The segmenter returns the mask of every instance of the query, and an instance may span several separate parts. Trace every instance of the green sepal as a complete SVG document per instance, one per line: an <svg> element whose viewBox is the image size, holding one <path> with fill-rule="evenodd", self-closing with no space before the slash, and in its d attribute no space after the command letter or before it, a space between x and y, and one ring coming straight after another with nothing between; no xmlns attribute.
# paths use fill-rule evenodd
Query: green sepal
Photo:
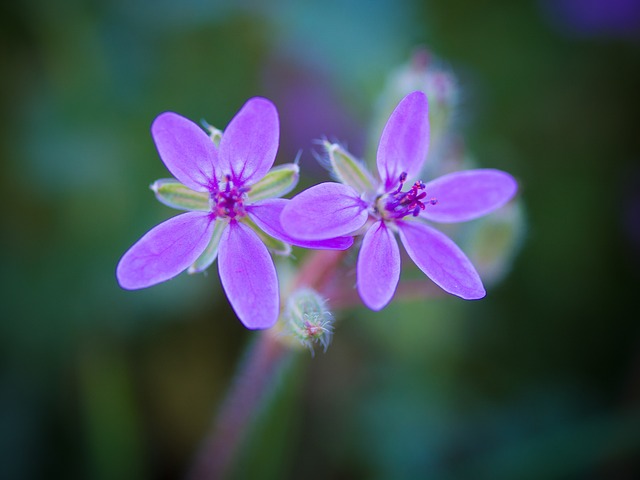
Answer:
<svg viewBox="0 0 640 480"><path fill-rule="evenodd" d="M372 192L375 188L376 183L364 164L355 158L338 144L332 143L325 141L323 145L328 153L333 173L341 183L351 186L359 193Z"/></svg>
<svg viewBox="0 0 640 480"><path fill-rule="evenodd" d="M199 273L207 269L215 260L217 256L222 233L228 225L228 221L221 219L217 219L212 233L212 238L204 251L192 265L188 269L189 274Z"/></svg>
<svg viewBox="0 0 640 480"><path fill-rule="evenodd" d="M292 250L290 245L287 243L270 236L263 231L246 215L242 220L248 226L258 235L260 239L271 252L277 255L285 256L289 256Z"/></svg>
<svg viewBox="0 0 640 480"><path fill-rule="evenodd" d="M150 187L154 192L158 200L162 203L170 207L182 210L193 211L210 211L209 197L208 193L198 192L192 190L181 183L174 179L160 179L153 183Z"/></svg>
<svg viewBox="0 0 640 480"><path fill-rule="evenodd" d="M297 184L299 177L299 166L294 163L289 163L274 167L259 181L253 185L248 193L248 198L253 202L270 198L277 198L290 192Z"/></svg>
<svg viewBox="0 0 640 480"><path fill-rule="evenodd" d="M215 127L209 124L205 120L201 120L202 124L208 133L210 138L213 142L216 147L219 147L223 132Z"/></svg>

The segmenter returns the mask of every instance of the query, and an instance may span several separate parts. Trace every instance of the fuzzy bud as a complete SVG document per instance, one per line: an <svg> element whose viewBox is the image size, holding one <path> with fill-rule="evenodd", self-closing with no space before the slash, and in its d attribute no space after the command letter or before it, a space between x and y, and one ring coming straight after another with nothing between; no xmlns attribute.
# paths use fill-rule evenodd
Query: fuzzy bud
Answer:
<svg viewBox="0 0 640 480"><path fill-rule="evenodd" d="M321 345L325 352L330 343L333 335L333 316L326 307L326 302L315 290L308 288L303 288L295 291L289 298L287 302L284 314L285 325L284 329L284 333L295 338L304 346L310 349L313 355L313 345L317 343Z"/></svg>
<svg viewBox="0 0 640 480"><path fill-rule="evenodd" d="M411 92L416 90L423 91L427 96L429 104L430 138L429 162L434 163L441 154L441 150L446 143L451 132L454 117L459 101L460 93L457 79L450 70L445 67L425 48L419 48L413 54L410 61L394 70L389 77L379 101L371 138L378 139L390 114L401 99ZM377 144L369 146L374 153ZM375 155L369 157L375 158Z"/></svg>

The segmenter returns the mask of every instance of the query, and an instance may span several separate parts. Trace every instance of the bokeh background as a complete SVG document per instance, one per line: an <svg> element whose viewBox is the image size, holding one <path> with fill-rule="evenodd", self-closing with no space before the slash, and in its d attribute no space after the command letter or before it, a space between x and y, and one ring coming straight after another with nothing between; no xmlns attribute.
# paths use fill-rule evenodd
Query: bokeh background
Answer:
<svg viewBox="0 0 640 480"><path fill-rule="evenodd" d="M378 314L357 307L338 312L335 339L326 354L300 355L247 444L238 478L381 479L632 479L640 475L640 320L637 298L640 285L640 137L638 120L640 75L640 6L633 0L466 1L326 0L322 2L166 0L146 1L23 0L0 5L0 197L3 207L0 268L0 477L8 479L171 479L183 476L223 397L245 348L256 334L242 328L221 292L215 266L207 276L184 276L144 291L126 292L118 288L113 272L120 255L150 227L175 213L155 200L147 185L166 174L148 132L156 114L169 109L222 128L249 96L266 95L278 105L283 130L278 162L289 162L301 150L302 186L329 178L312 157L313 140L327 134L346 143L355 154L363 155L377 103L393 72L406 63L417 46L427 46L459 79L461 94L457 125L479 165L508 170L518 178L526 222L524 243L504 279L479 303L443 298L396 302Z"/></svg>

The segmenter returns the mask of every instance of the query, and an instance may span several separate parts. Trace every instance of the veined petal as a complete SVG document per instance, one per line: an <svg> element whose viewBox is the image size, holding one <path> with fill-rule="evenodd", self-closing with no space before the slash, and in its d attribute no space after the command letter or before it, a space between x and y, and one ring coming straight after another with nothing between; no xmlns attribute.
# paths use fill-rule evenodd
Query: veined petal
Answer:
<svg viewBox="0 0 640 480"><path fill-rule="evenodd" d="M264 199L280 197L290 192L297 185L299 177L299 166L295 163L289 163L274 167L260 180L251 186L247 196L252 203Z"/></svg>
<svg viewBox="0 0 640 480"><path fill-rule="evenodd" d="M282 226L290 236L301 240L319 240L349 235L364 225L368 217L367 204L360 199L356 191L351 187L337 183L327 182L312 187L302 192L289 201L283 210L281 218Z"/></svg>
<svg viewBox="0 0 640 480"><path fill-rule="evenodd" d="M250 228L233 220L223 232L219 248L218 263L220 279L225 292L235 312L243 324L250 329L263 329L271 327L276 323L279 313L279 297L278 282L274 264L265 246Z"/></svg>
<svg viewBox="0 0 640 480"><path fill-rule="evenodd" d="M399 177L405 171L409 179L414 178L420 171L427 155L429 144L429 127L428 104L426 95L419 90L406 96L398 105L391 115L382 133L377 154L377 167L386 191L398 185Z"/></svg>
<svg viewBox="0 0 640 480"><path fill-rule="evenodd" d="M386 226L384 222L380 221L370 227L364 236L357 263L357 287L361 298L367 307L376 311L386 306L394 295L399 280L401 263L398 244L392 233Z"/></svg>
<svg viewBox="0 0 640 480"><path fill-rule="evenodd" d="M437 199L437 204L428 206L421 213L422 217L432 221L446 223L467 221L483 216L504 205L514 196L517 190L517 183L511 175L503 171L492 169L477 169L448 174L438 178L426 184L425 190L428 197Z"/></svg>
<svg viewBox="0 0 640 480"><path fill-rule="evenodd" d="M170 207L177 209L191 211L210 211L209 198L209 193L198 192L191 189L174 179L160 179L153 183L150 187L155 194L157 199L162 203Z"/></svg>
<svg viewBox="0 0 640 480"><path fill-rule="evenodd" d="M221 169L225 172L229 172L236 183L243 184L251 184L262 178L269 170L274 163L279 143L279 122L277 110L273 103L264 98L256 97L247 101L225 129L220 145L219 156Z"/></svg>
<svg viewBox="0 0 640 480"><path fill-rule="evenodd" d="M165 112L156 117L151 128L152 136L160 156L168 170L182 183L193 190L202 192L207 191L209 186L216 183L216 177L214 170L218 156L217 150L213 143L204 131L193 122L173 112Z"/></svg>
<svg viewBox="0 0 640 480"><path fill-rule="evenodd" d="M284 199L268 199L245 207L249 215L259 228L271 236L287 243L305 248L314 249L347 250L353 243L353 237L345 236L323 240L301 240L294 238L283 229L281 222L281 215L283 210L290 200Z"/></svg>
<svg viewBox="0 0 640 480"><path fill-rule="evenodd" d="M124 254L117 267L116 274L119 283L122 288L130 290L144 288L167 280L177 275L189 267L204 251L211 237L214 223L209 213L199 212L188 212L172 218L156 226L146 234Z"/></svg>
<svg viewBox="0 0 640 480"><path fill-rule="evenodd" d="M441 232L429 226L414 221L412 222L397 222L401 240L409 256L424 273L435 283L447 292L467 300L483 298L486 293L479 275L467 257L454 242Z"/></svg>

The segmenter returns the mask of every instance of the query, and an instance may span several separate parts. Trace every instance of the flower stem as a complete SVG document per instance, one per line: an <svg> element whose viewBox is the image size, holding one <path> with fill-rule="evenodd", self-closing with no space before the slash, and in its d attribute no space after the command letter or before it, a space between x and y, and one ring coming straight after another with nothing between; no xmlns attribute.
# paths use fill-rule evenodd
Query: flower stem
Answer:
<svg viewBox="0 0 640 480"><path fill-rule="evenodd" d="M192 480L219 479L224 478L230 471L237 453L249 428L255 419L259 410L282 366L286 364L286 358L294 352L267 332L262 332L250 347L244 362L240 365L238 374L228 393L226 398L219 411L211 432L205 439L195 460L194 466L188 477Z"/></svg>
<svg viewBox="0 0 640 480"><path fill-rule="evenodd" d="M256 340L249 348L244 362L240 364L234 381L218 413L212 429L203 442L188 476L189 480L204 480L225 478L230 472L239 450L261 407L271 394L276 379L297 351L292 348L269 330L261 331ZM321 291L326 288L345 254L343 251L321 250L309 253L292 283L294 289L305 286Z"/></svg>

